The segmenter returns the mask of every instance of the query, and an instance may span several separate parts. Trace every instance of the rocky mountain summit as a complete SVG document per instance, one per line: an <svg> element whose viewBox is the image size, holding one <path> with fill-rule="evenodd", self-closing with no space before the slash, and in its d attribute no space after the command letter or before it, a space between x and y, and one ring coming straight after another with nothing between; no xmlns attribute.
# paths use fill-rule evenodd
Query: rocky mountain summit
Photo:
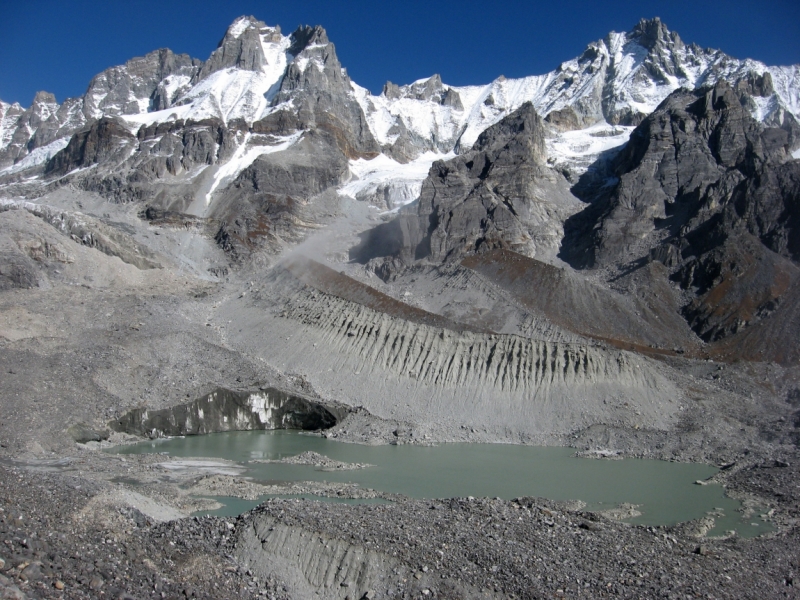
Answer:
<svg viewBox="0 0 800 600"><path fill-rule="evenodd" d="M800 163L790 156L798 133L793 121L781 127L766 126L753 119L730 84L720 80L714 87L672 93L631 135L630 141L613 160L603 165L603 175L614 184L600 189L587 207L568 221L561 255L575 266L598 268L658 261L665 267L665 274L693 298L682 310L692 328L706 341L719 340L771 314L786 297L795 280L797 268L796 231L800 210L796 183Z"/></svg>
<svg viewBox="0 0 800 600"><path fill-rule="evenodd" d="M581 204L569 191L569 185L563 175L548 166L544 123L528 101L516 111L482 133L471 150L447 161L436 161L422 186L419 200L402 211L399 217L368 233L363 246L354 251L354 256L368 258L370 252L393 252L406 263L424 259L436 263L462 258L469 254L497 248L507 248L528 256L546 256L554 258L563 234L562 224ZM394 242L396 249L389 247Z"/></svg>
<svg viewBox="0 0 800 600"><path fill-rule="evenodd" d="M289 36L252 17L241 17L230 26L215 52L205 62L162 49L105 71L91 80L85 96L57 103L52 95L41 92L28 109L0 102L0 183L11 193L35 197L66 182L119 200L144 202L155 209L206 217L228 212L226 194L249 167L276 159L268 156L298 142L300 132L327 136L328 153L349 160L348 169L328 173L326 189L391 208L417 198L428 167L437 159L467 152L485 130L529 101L548 125L548 161L574 182L602 153L625 143L631 130L676 88L695 89L722 80L730 82L747 111L758 121L793 131L799 110L796 67L773 67L685 44L658 19L642 21L628 33L614 33L588 46L585 53L548 74L513 80L500 78L488 85L457 88L443 83L438 75L403 86L388 83L377 97L350 81L322 27L301 27ZM257 240L267 228L252 223L243 229L224 221L239 239ZM314 184L302 194L292 191L292 197L307 200L319 192ZM84 140L100 135L106 141L83 150ZM293 211L293 218L306 223L306 216ZM291 228L302 238L303 228ZM117 124L100 124L105 118Z"/></svg>

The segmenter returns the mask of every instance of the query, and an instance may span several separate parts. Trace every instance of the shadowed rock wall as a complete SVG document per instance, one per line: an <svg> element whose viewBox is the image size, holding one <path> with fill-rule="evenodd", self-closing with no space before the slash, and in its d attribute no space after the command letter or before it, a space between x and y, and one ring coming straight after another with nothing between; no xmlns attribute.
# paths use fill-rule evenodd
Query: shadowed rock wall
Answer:
<svg viewBox="0 0 800 600"><path fill-rule="evenodd" d="M256 392L241 392L219 389L193 402L161 410L134 409L110 425L114 430L153 437L201 434L226 431L289 429L315 430L328 428L336 424L338 418L320 404L271 388Z"/></svg>

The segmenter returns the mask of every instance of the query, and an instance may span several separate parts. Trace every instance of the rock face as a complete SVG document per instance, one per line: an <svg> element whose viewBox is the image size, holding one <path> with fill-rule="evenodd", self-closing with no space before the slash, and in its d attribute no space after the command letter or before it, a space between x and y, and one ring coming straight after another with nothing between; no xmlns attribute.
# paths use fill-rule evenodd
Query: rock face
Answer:
<svg viewBox="0 0 800 600"><path fill-rule="evenodd" d="M176 83L189 80L198 72L201 62L184 54L174 54L170 49L161 49L149 53L143 57L134 58L121 66L108 69L93 78L83 99L82 113L87 120L97 119L103 116L134 114L168 107L170 99L164 95L166 80Z"/></svg>
<svg viewBox="0 0 800 600"><path fill-rule="evenodd" d="M230 68L234 68L252 71L260 71L268 63L261 44L261 30L268 29L265 23L257 20L253 17L241 17L231 25L217 47L196 75L196 81L201 81L215 72ZM274 29L274 34L280 39L280 27Z"/></svg>
<svg viewBox="0 0 800 600"><path fill-rule="evenodd" d="M631 140L612 163L608 175L619 182L567 223L562 255L575 266L600 267L657 260L668 269L668 275L689 293L690 300L682 310L691 327L706 341L719 340L772 313L798 275L797 231L800 215L798 200L798 162L789 155L796 135L791 123L783 127L767 127L753 119L731 86L723 82L697 92L676 91L632 133Z"/></svg>
<svg viewBox="0 0 800 600"><path fill-rule="evenodd" d="M322 405L282 391L270 388L256 392L238 392L222 389L217 390L191 403L160 410L135 409L112 423L111 427L117 431L143 436L156 437L203 434L224 431L252 430L293 429L311 430L324 429L336 424L337 418Z"/></svg>
<svg viewBox="0 0 800 600"><path fill-rule="evenodd" d="M0 101L0 146L3 150L4 162L3 167L10 161L10 152L9 147L14 137L16 130L19 125L19 120L21 116L25 111L18 103L10 104Z"/></svg>
<svg viewBox="0 0 800 600"><path fill-rule="evenodd" d="M131 60L123 65L107 69L93 78L84 96L65 100L60 106L53 95L47 92L38 92L30 108L21 112L19 105L11 106L0 112L4 140L0 145L0 165L4 166L22 159L38 148L42 148L60 139L70 136L95 121L104 117L134 114L166 107L169 101L165 96L165 82L187 82L197 71L201 62L186 55L177 55L165 48Z"/></svg>
<svg viewBox="0 0 800 600"><path fill-rule="evenodd" d="M217 233L217 242L236 259L244 259L262 249L273 254L301 241L307 233L316 229L338 210L338 199L331 189L346 179L347 171L347 160L341 151L333 134L323 131L318 133L307 133L291 148L283 152L264 155L244 170L210 209L210 216L217 218L222 223Z"/></svg>
<svg viewBox="0 0 800 600"><path fill-rule="evenodd" d="M563 178L547 165L544 126L529 103L482 133L472 150L446 162L435 163L423 185L419 201L400 212L396 219L364 234L362 244L350 256L370 265L386 279L399 270L422 261L438 265L493 251L513 251L495 256L495 267L516 275L498 279L492 270L486 274L527 306L544 312L548 319L575 332L618 343L622 340L645 347L686 349L696 346L693 335L708 343L724 339L775 313L798 278L798 162L790 156L797 139L794 120L770 127L754 119L743 100L770 90L768 78L755 79L735 89L724 81L698 91L676 91L634 130L628 143L611 161L599 161L591 175L572 189L591 202L580 211ZM533 262L523 278L514 265L526 257L552 261L560 243L560 256L574 267L617 271L613 286L635 298L633 310L596 311L604 302L548 302L547 276ZM536 293L521 290L518 280L535 274ZM694 334L674 319L679 312ZM646 290L661 289L657 299ZM672 290L677 282L683 291Z"/></svg>
<svg viewBox="0 0 800 600"><path fill-rule="evenodd" d="M794 160L781 164L767 166L737 189L733 196L733 202L735 213L742 221L748 232L755 236L771 250L796 262L800 262L800 161Z"/></svg>
<svg viewBox="0 0 800 600"><path fill-rule="evenodd" d="M238 259L261 249L272 253L301 240L308 232L326 221L326 216L338 212L338 199L334 191L348 176L348 159L376 157L378 149L359 105L348 92L351 83L322 27L302 27L292 34L288 53L294 58L286 69L271 104L274 110L250 127L250 136L294 136L298 141L285 151L263 154L242 170L210 209L208 214L223 221L217 237L220 243Z"/></svg>
<svg viewBox="0 0 800 600"><path fill-rule="evenodd" d="M135 137L126 129L113 119L104 117L85 130L73 135L65 150L57 154L48 164L46 168L46 174L62 175L76 169L113 161L121 162L126 159L132 150Z"/></svg>
<svg viewBox="0 0 800 600"><path fill-rule="evenodd" d="M362 97L362 107L367 115L381 110L383 104L387 102L395 107L395 111L389 110L393 123L387 132L388 136L382 146L382 151L399 161L404 162L413 159L426 150L446 152L455 146L461 133L461 126L438 127L439 121L443 125L457 115L466 115L464 106L457 88L443 84L440 75L436 74L429 78L417 81L409 85L399 86L389 81L384 86L380 99ZM412 114L403 114L404 105L424 104L435 107L437 126L428 136L419 131Z"/></svg>
<svg viewBox="0 0 800 600"><path fill-rule="evenodd" d="M27 110L22 111L20 105L6 106L3 115L3 132L4 142L1 157L2 163L7 164L27 155L29 151L41 143L45 139L50 140L54 126L57 122L59 107L54 96L46 92L37 92L32 104Z"/></svg>
<svg viewBox="0 0 800 600"><path fill-rule="evenodd" d="M589 243L578 251L590 248L583 258L584 264L602 265L641 256L670 235L679 237L723 211L737 189L752 187L748 182L786 160L792 145L793 132L778 128L766 128L751 117L728 84L722 81L713 87L696 92L676 92L632 133L630 141L614 162L611 174L620 179L609 198L596 203L589 211L599 215L588 226L592 231ZM577 216L574 221L578 222L585 216Z"/></svg>
<svg viewBox="0 0 800 600"><path fill-rule="evenodd" d="M288 51L296 57L289 66L281 82L280 88L273 101L273 106L290 103L296 108L298 128L322 130L332 135L338 146L348 158L373 157L377 155L378 149L360 106L350 94L351 84L336 55L335 49L322 27L300 27L292 36L292 45Z"/></svg>
<svg viewBox="0 0 800 600"><path fill-rule="evenodd" d="M443 85L440 75L436 74L429 78L419 81L407 86L401 86L388 82L384 85L383 94L386 98L394 100L405 98L433 102L443 106L447 106L460 110L464 108L458 93L453 87Z"/></svg>
<svg viewBox="0 0 800 600"><path fill-rule="evenodd" d="M544 124L529 102L481 135L471 150L449 161L435 163L423 185L419 202L408 209L396 220L367 237L364 248L358 250L362 258L368 257L370 248L393 236L399 244L398 256L407 263L423 259L436 263L458 259L477 251L505 248L530 256L541 255L552 256L561 237L559 225L580 203L569 193L566 180L546 165L545 134Z"/></svg>
<svg viewBox="0 0 800 600"><path fill-rule="evenodd" d="M685 44L677 33L670 31L659 18L641 20L631 31L625 34L612 33L603 40L590 44L578 60L563 63L558 70L555 83L562 84L581 97L571 104L579 122L590 123L601 119L613 125L637 125L671 92L682 87L694 88L703 85L712 85L721 80L736 82L742 93L766 97L773 95L772 77L768 71L754 69L754 62L732 60L720 51L701 48L695 44ZM581 72L591 74L588 80Z"/></svg>

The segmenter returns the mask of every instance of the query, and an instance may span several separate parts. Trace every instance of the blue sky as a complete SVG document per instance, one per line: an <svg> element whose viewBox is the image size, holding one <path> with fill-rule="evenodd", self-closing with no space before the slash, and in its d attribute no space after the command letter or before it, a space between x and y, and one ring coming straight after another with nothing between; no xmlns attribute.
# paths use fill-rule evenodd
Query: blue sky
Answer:
<svg viewBox="0 0 800 600"><path fill-rule="evenodd" d="M37 89L54 92L58 100L83 94L92 76L104 69L163 46L205 60L223 35L228 24L241 14L250 14L289 33L301 24L324 25L353 81L378 93L387 79L402 84L439 72L446 83L459 85L487 83L502 74L511 77L545 73L579 54L588 43L605 36L609 31L629 31L640 18L658 16L687 42L720 49L738 58L751 57L772 65L800 63L800 2L783 0L731 0L727 2L670 1L627 1L542 3L518 1L428 0L424 1L360 0L351 2L216 0L28 0L24 2L0 0L0 100L29 105Z"/></svg>

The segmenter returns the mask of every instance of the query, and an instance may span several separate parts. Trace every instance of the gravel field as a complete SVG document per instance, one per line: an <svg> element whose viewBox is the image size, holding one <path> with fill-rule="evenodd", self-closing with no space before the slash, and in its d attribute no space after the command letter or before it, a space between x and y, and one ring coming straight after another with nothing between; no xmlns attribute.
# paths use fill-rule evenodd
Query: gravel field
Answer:
<svg viewBox="0 0 800 600"><path fill-rule="evenodd" d="M301 598L316 595L332 598L544 598L560 597L691 598L798 598L800 497L796 462L788 467L754 464L730 473L725 482L733 492L757 494L774 506L777 532L751 540L700 537L701 521L673 527L641 527L615 522L571 505L528 497L511 501L465 498L425 501L400 500L386 505L345 505L303 500L271 500L239 518L186 518L159 522L129 505L108 501L109 483L66 474L37 472L5 464L0 467L0 598ZM345 567L347 553L362 557L356 576ZM280 536L279 552L269 552L270 536Z"/></svg>
<svg viewBox="0 0 800 600"><path fill-rule="evenodd" d="M777 598L798 596L798 429L798 367L770 362L714 361L710 357L644 356L595 341L574 347L576 338L540 320L526 330L556 341L521 346L513 335L433 327L425 310L440 307L449 319L466 317L472 308L447 304L457 293L437 279L436 270L410 271L397 285L381 284L385 297L364 289L363 284L316 267L318 278L292 279L290 271L251 266L219 277L201 268L210 258L222 260L213 240L178 227L154 226L138 218L133 207L96 202L95 217L119 229L117 256L80 245L38 217L19 209L0 213L4 233L62 249L62 259L28 264L37 286L0 290L0 598L461 598L644 597ZM112 455L98 449L142 439L111 428L132 411L172 416L175 428L197 426L201 404L223 389L240 404L205 406L207 430L271 426L267 389L338 416L325 436L351 443L428 445L453 441L563 445L592 456L637 456L729 466L715 477L732 497L769 512L775 531L755 540L705 538L710 521L659 528L638 527L547 500L448 499L421 501L346 486L298 483L292 491L325 496L392 500L382 505L345 505L322 502L273 500L240 518L192 518L192 512L217 508L216 494L251 498L288 488L266 488L243 478L237 464L216 460L179 461L159 455ZM458 356L469 356L470 344L483 345L477 356L492 359L492 347L564 349L575 376L550 364L533 390L523 377L505 378L468 362L449 384L436 380ZM470 287L475 302L492 303L496 323L532 323L498 288ZM413 320L400 318L395 300L415 277ZM68 211L90 197L66 188L46 200ZM164 267L143 269L127 263L139 243ZM346 467L320 455L294 459L337 471ZM397 337L383 355L375 330ZM574 361L576 355L595 361L592 368ZM436 357L419 340L431 340Z"/></svg>

